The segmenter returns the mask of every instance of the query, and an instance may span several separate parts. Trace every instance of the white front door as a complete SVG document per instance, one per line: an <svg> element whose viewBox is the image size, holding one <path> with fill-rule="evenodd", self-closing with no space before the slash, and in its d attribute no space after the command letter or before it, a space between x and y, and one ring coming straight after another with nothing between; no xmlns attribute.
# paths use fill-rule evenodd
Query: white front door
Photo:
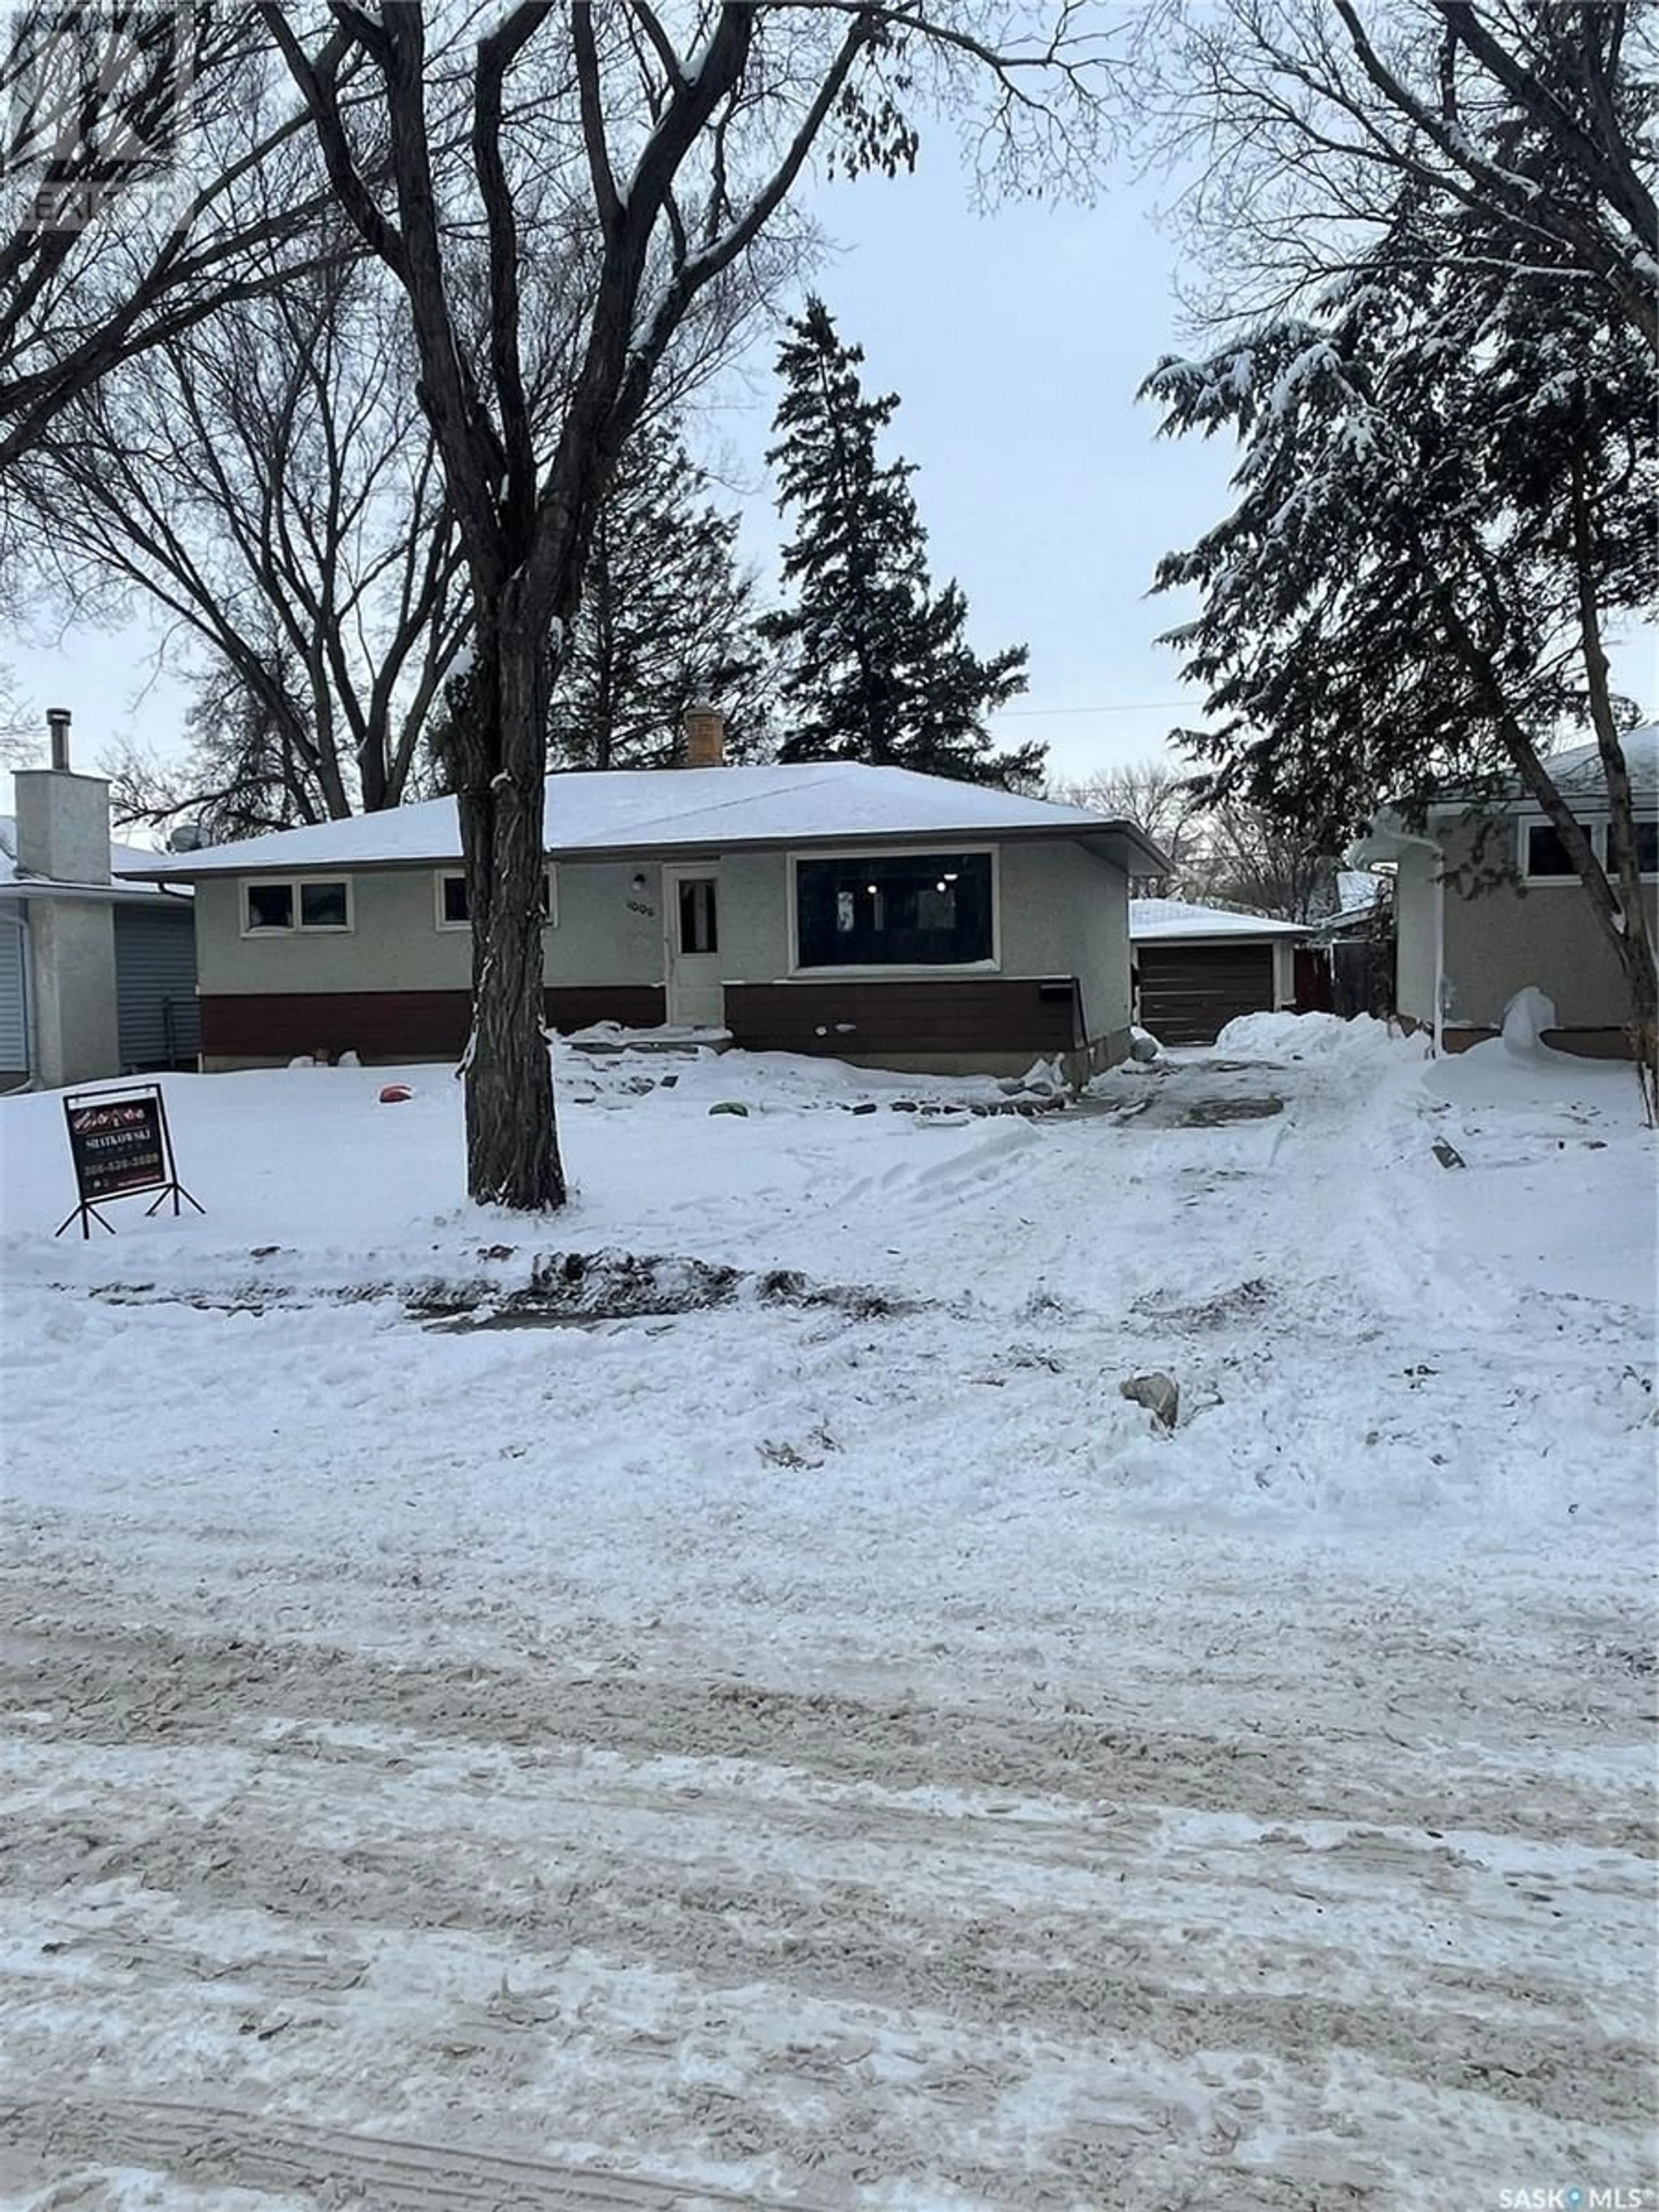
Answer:
<svg viewBox="0 0 1659 2212"><path fill-rule="evenodd" d="M719 866L703 864L664 866L663 874L667 1020L674 1026L720 1028L725 1023L722 963L720 951Z"/></svg>

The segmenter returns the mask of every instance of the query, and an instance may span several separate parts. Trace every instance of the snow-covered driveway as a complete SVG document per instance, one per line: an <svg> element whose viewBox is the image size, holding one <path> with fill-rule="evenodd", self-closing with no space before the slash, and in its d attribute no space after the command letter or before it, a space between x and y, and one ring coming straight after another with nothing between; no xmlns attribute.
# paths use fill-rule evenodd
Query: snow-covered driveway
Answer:
<svg viewBox="0 0 1659 2212"><path fill-rule="evenodd" d="M5 1104L6 1814L0 1832L0 2204L80 2212L754 2206L957 2212L974 2208L1491 2208L1521 2188L1652 2188L1653 1159L1627 1073L1485 1052L1437 1067L1370 1030L1276 1023L1235 1055L1112 1076L1085 1109L1036 1120L969 1115L996 1091L729 1057L646 1091L662 1063L566 1069L564 1129L580 1196L550 1234L456 1206L453 1086L424 1069L408 1106L375 1106L380 1075L318 1070L170 1084L181 1169L210 1212L84 1246L49 1237L69 1203L56 1100ZM672 1264L618 1275L641 1310L578 1326L483 1326L553 1249L734 1267L724 1304L676 1312ZM1181 1381L1182 1425L1165 1437L1117 1386L1153 1367ZM449 1285L470 1310L438 1326L406 1310Z"/></svg>

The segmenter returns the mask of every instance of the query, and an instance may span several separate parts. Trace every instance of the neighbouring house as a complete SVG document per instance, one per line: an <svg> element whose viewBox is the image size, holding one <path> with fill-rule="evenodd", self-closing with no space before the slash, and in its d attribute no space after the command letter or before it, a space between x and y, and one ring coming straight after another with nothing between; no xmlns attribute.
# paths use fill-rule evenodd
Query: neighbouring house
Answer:
<svg viewBox="0 0 1659 2212"><path fill-rule="evenodd" d="M1404 1024L1432 1030L1439 1048L1455 1051L1498 1034L1510 1000L1527 986L1537 987L1555 1006L1559 1026L1544 1033L1548 1045L1590 1055L1614 1057L1625 1052L1628 1002L1623 971L1554 829L1518 781L1477 801L1454 793L1430 805L1420 822L1393 806L1381 811L1351 856L1363 865L1392 866L1395 874L1395 1011ZM1623 741L1636 800L1638 846L1651 929L1659 897L1659 724L1627 732ZM1549 761L1553 778L1607 864L1606 787L1598 749L1591 744Z"/></svg>
<svg viewBox="0 0 1659 2212"><path fill-rule="evenodd" d="M0 817L0 1087L72 1085L131 1073L197 1064L198 1041L192 902L186 889L149 887L122 878L159 856L111 841L108 783L69 767L69 715L53 712L52 768L15 773L15 817Z"/></svg>
<svg viewBox="0 0 1659 2212"><path fill-rule="evenodd" d="M1060 1060L1078 1073L1125 1054L1130 1023L1127 876L1166 863L1135 826L1086 811L908 771L843 763L736 767L721 764L719 717L691 720L685 768L554 775L546 787L545 977L549 1025L568 1033L601 1022L720 1031L745 1049L791 1051L919 1071L1023 1073L1037 1059ZM280 1063L304 1053L393 1061L459 1055L469 1029L471 946L455 804L445 799L185 854L155 855L130 873L196 890L203 1066L213 1069Z"/></svg>
<svg viewBox="0 0 1659 2212"><path fill-rule="evenodd" d="M1130 902L1129 926L1139 994L1139 1021L1164 1043L1172 1045L1212 1044L1228 1022L1246 1013L1288 1008L1295 1003L1293 948L1310 934L1304 925L1169 898L1153 897Z"/></svg>

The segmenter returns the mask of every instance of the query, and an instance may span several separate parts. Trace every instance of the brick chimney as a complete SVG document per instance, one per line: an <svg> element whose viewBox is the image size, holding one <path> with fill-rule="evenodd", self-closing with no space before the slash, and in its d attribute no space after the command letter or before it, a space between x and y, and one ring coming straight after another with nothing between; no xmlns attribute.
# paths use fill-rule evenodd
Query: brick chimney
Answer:
<svg viewBox="0 0 1659 2212"><path fill-rule="evenodd" d="M23 873L88 885L110 883L109 785L105 779L73 773L70 765L70 712L57 708L48 711L52 767L15 773L16 865Z"/></svg>
<svg viewBox="0 0 1659 2212"><path fill-rule="evenodd" d="M684 716L684 764L690 769L716 768L725 765L725 714L704 702L688 708Z"/></svg>

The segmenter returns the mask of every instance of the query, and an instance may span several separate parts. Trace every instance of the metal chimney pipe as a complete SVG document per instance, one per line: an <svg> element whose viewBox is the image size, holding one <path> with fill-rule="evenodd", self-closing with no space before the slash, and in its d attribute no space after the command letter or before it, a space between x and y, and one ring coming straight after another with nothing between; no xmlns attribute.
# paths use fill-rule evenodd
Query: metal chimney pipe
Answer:
<svg viewBox="0 0 1659 2212"><path fill-rule="evenodd" d="M70 731L72 717L70 710L59 708L47 709L46 719L50 734L52 769L66 774L70 769Z"/></svg>

